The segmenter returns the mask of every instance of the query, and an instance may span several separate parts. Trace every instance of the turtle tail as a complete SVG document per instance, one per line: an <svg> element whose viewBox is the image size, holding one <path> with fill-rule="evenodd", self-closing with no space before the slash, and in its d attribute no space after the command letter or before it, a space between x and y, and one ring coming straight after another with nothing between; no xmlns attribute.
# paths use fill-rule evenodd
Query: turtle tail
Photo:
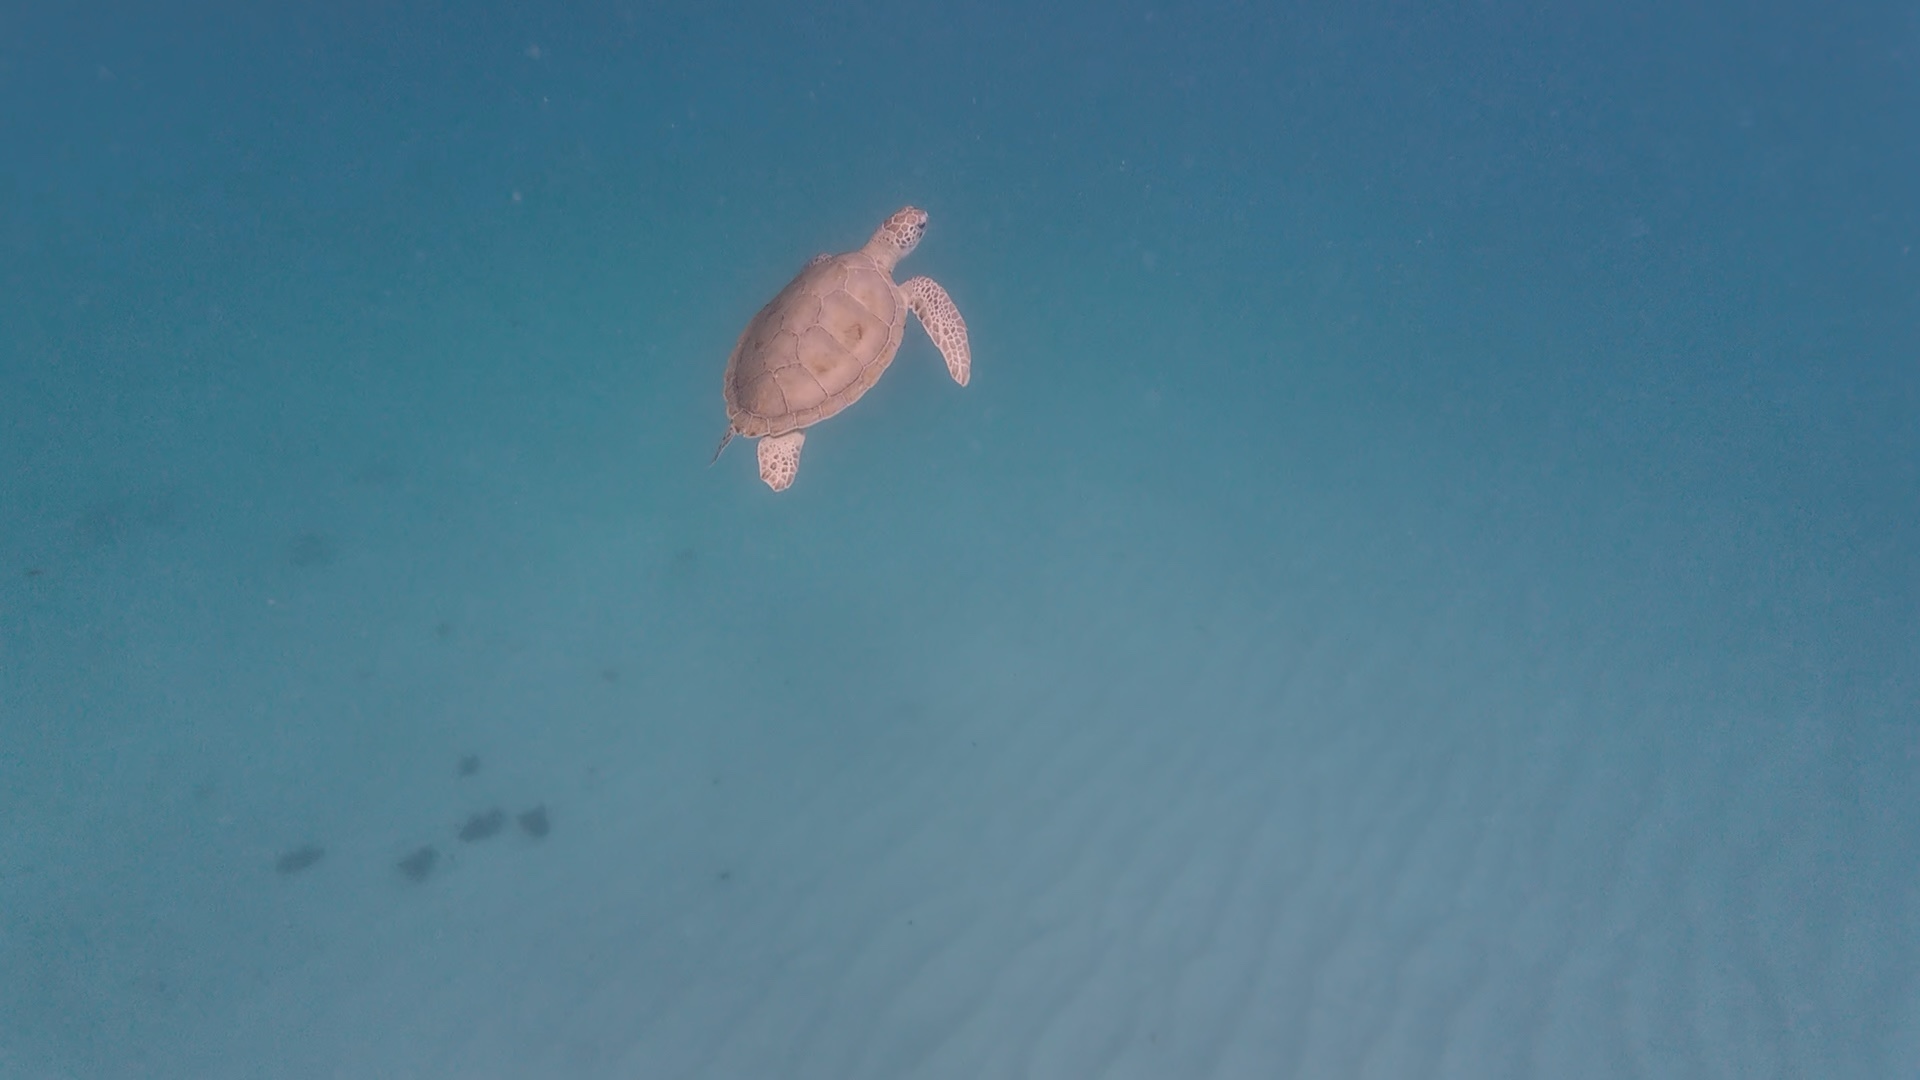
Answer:
<svg viewBox="0 0 1920 1080"><path fill-rule="evenodd" d="M735 430L730 424L715 450L709 464L710 468L717 461L720 455L735 436Z"/></svg>

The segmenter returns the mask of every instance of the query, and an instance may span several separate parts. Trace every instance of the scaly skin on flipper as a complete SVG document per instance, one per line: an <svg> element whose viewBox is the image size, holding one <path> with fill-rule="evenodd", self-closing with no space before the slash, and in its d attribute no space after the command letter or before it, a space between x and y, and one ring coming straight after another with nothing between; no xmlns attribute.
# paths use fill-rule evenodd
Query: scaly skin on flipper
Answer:
<svg viewBox="0 0 1920 1080"><path fill-rule="evenodd" d="M799 457L805 438L805 431L794 431L783 435L762 437L758 443L757 454L761 478L774 491L781 491L790 486L797 472Z"/></svg>
<svg viewBox="0 0 1920 1080"><path fill-rule="evenodd" d="M951 376L958 385L966 387L970 376L970 347L964 320L946 291L930 278L918 275L901 285L911 309L919 319L945 361Z"/></svg>

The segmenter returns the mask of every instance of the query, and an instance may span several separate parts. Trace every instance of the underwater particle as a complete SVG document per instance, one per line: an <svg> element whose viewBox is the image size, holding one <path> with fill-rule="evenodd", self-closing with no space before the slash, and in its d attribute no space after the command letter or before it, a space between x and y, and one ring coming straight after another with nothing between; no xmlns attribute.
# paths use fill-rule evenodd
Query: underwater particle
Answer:
<svg viewBox="0 0 1920 1080"><path fill-rule="evenodd" d="M79 547L86 549L100 549L114 546L126 537L128 529L126 510L121 501L116 499L97 504L81 512L73 522L73 528Z"/></svg>
<svg viewBox="0 0 1920 1080"><path fill-rule="evenodd" d="M304 871L319 862L325 856L325 849L309 842L284 853L275 862L276 873L284 876Z"/></svg>
<svg viewBox="0 0 1920 1080"><path fill-rule="evenodd" d="M32 578L42 577L45 573L44 569L37 567L28 567L25 572L27 577Z"/></svg>
<svg viewBox="0 0 1920 1080"><path fill-rule="evenodd" d="M431 873L438 862L439 854L433 845L424 845L399 860L396 865L398 870L409 880L416 883L424 881Z"/></svg>
<svg viewBox="0 0 1920 1080"><path fill-rule="evenodd" d="M691 575L698 569L699 555L695 549L689 547L680 549L674 553L669 564L671 573L677 577L686 577Z"/></svg>
<svg viewBox="0 0 1920 1080"><path fill-rule="evenodd" d="M519 814L516 820L522 831L534 839L541 839L549 834L551 827L549 816L543 803Z"/></svg>
<svg viewBox="0 0 1920 1080"><path fill-rule="evenodd" d="M458 831L458 838L463 842L474 842L490 838L498 834L505 825L506 816L502 810L496 807L485 812L472 814Z"/></svg>
<svg viewBox="0 0 1920 1080"><path fill-rule="evenodd" d="M289 560L293 566L303 568L319 567L331 564L334 560L336 552L333 540L317 532L308 532L295 537L289 547Z"/></svg>
<svg viewBox="0 0 1920 1080"><path fill-rule="evenodd" d="M480 770L481 762L479 755L470 753L460 756L457 767L457 776L461 778L471 777Z"/></svg>
<svg viewBox="0 0 1920 1080"><path fill-rule="evenodd" d="M353 484L365 486L380 486L390 484L399 478L400 472L398 464L392 460L383 458L369 461L354 470L349 477Z"/></svg>

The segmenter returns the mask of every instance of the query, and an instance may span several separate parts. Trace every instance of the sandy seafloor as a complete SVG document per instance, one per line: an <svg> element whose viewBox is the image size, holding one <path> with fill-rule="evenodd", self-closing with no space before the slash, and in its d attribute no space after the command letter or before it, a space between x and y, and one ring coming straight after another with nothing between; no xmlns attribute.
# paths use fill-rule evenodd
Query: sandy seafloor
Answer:
<svg viewBox="0 0 1920 1080"><path fill-rule="evenodd" d="M1869 230L1822 232L1745 204L1709 228L1662 201L1573 222L1536 206L1518 218L1567 230L1534 246L1495 194L1409 200L1411 182L1360 193L1328 170L1259 185L1229 156L1094 161L1065 179L1001 154L971 132L973 151L918 147L733 173L717 147L651 189L632 161L559 155L526 177L448 166L384 204L233 183L211 208L156 180L122 220L14 222L7 288L7 428L0 450L0 1072L5 1080L655 1078L1892 1077L1920 1075L1920 528L1916 524L1912 293L1855 288L1856 274L1912 282L1896 244L1918 219L1901 203ZM769 494L738 444L710 469L721 365L741 322L814 250L850 245L909 198L934 210L928 241L902 269L941 279L973 323L975 383L955 389L917 327L880 387L809 440L795 489ZM539 806L553 831L458 840L469 814ZM425 843L442 857L421 883L395 865ZM325 857L288 875L274 861L309 842Z"/></svg>

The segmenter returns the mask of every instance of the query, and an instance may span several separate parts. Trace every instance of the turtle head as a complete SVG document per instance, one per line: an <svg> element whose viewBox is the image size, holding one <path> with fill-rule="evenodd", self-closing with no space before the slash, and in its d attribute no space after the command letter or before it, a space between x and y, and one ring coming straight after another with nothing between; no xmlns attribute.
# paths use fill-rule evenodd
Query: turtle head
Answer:
<svg viewBox="0 0 1920 1080"><path fill-rule="evenodd" d="M920 208L909 206L897 211L886 220L865 245L863 251L879 265L890 272L896 264L915 248L924 234L928 215Z"/></svg>

